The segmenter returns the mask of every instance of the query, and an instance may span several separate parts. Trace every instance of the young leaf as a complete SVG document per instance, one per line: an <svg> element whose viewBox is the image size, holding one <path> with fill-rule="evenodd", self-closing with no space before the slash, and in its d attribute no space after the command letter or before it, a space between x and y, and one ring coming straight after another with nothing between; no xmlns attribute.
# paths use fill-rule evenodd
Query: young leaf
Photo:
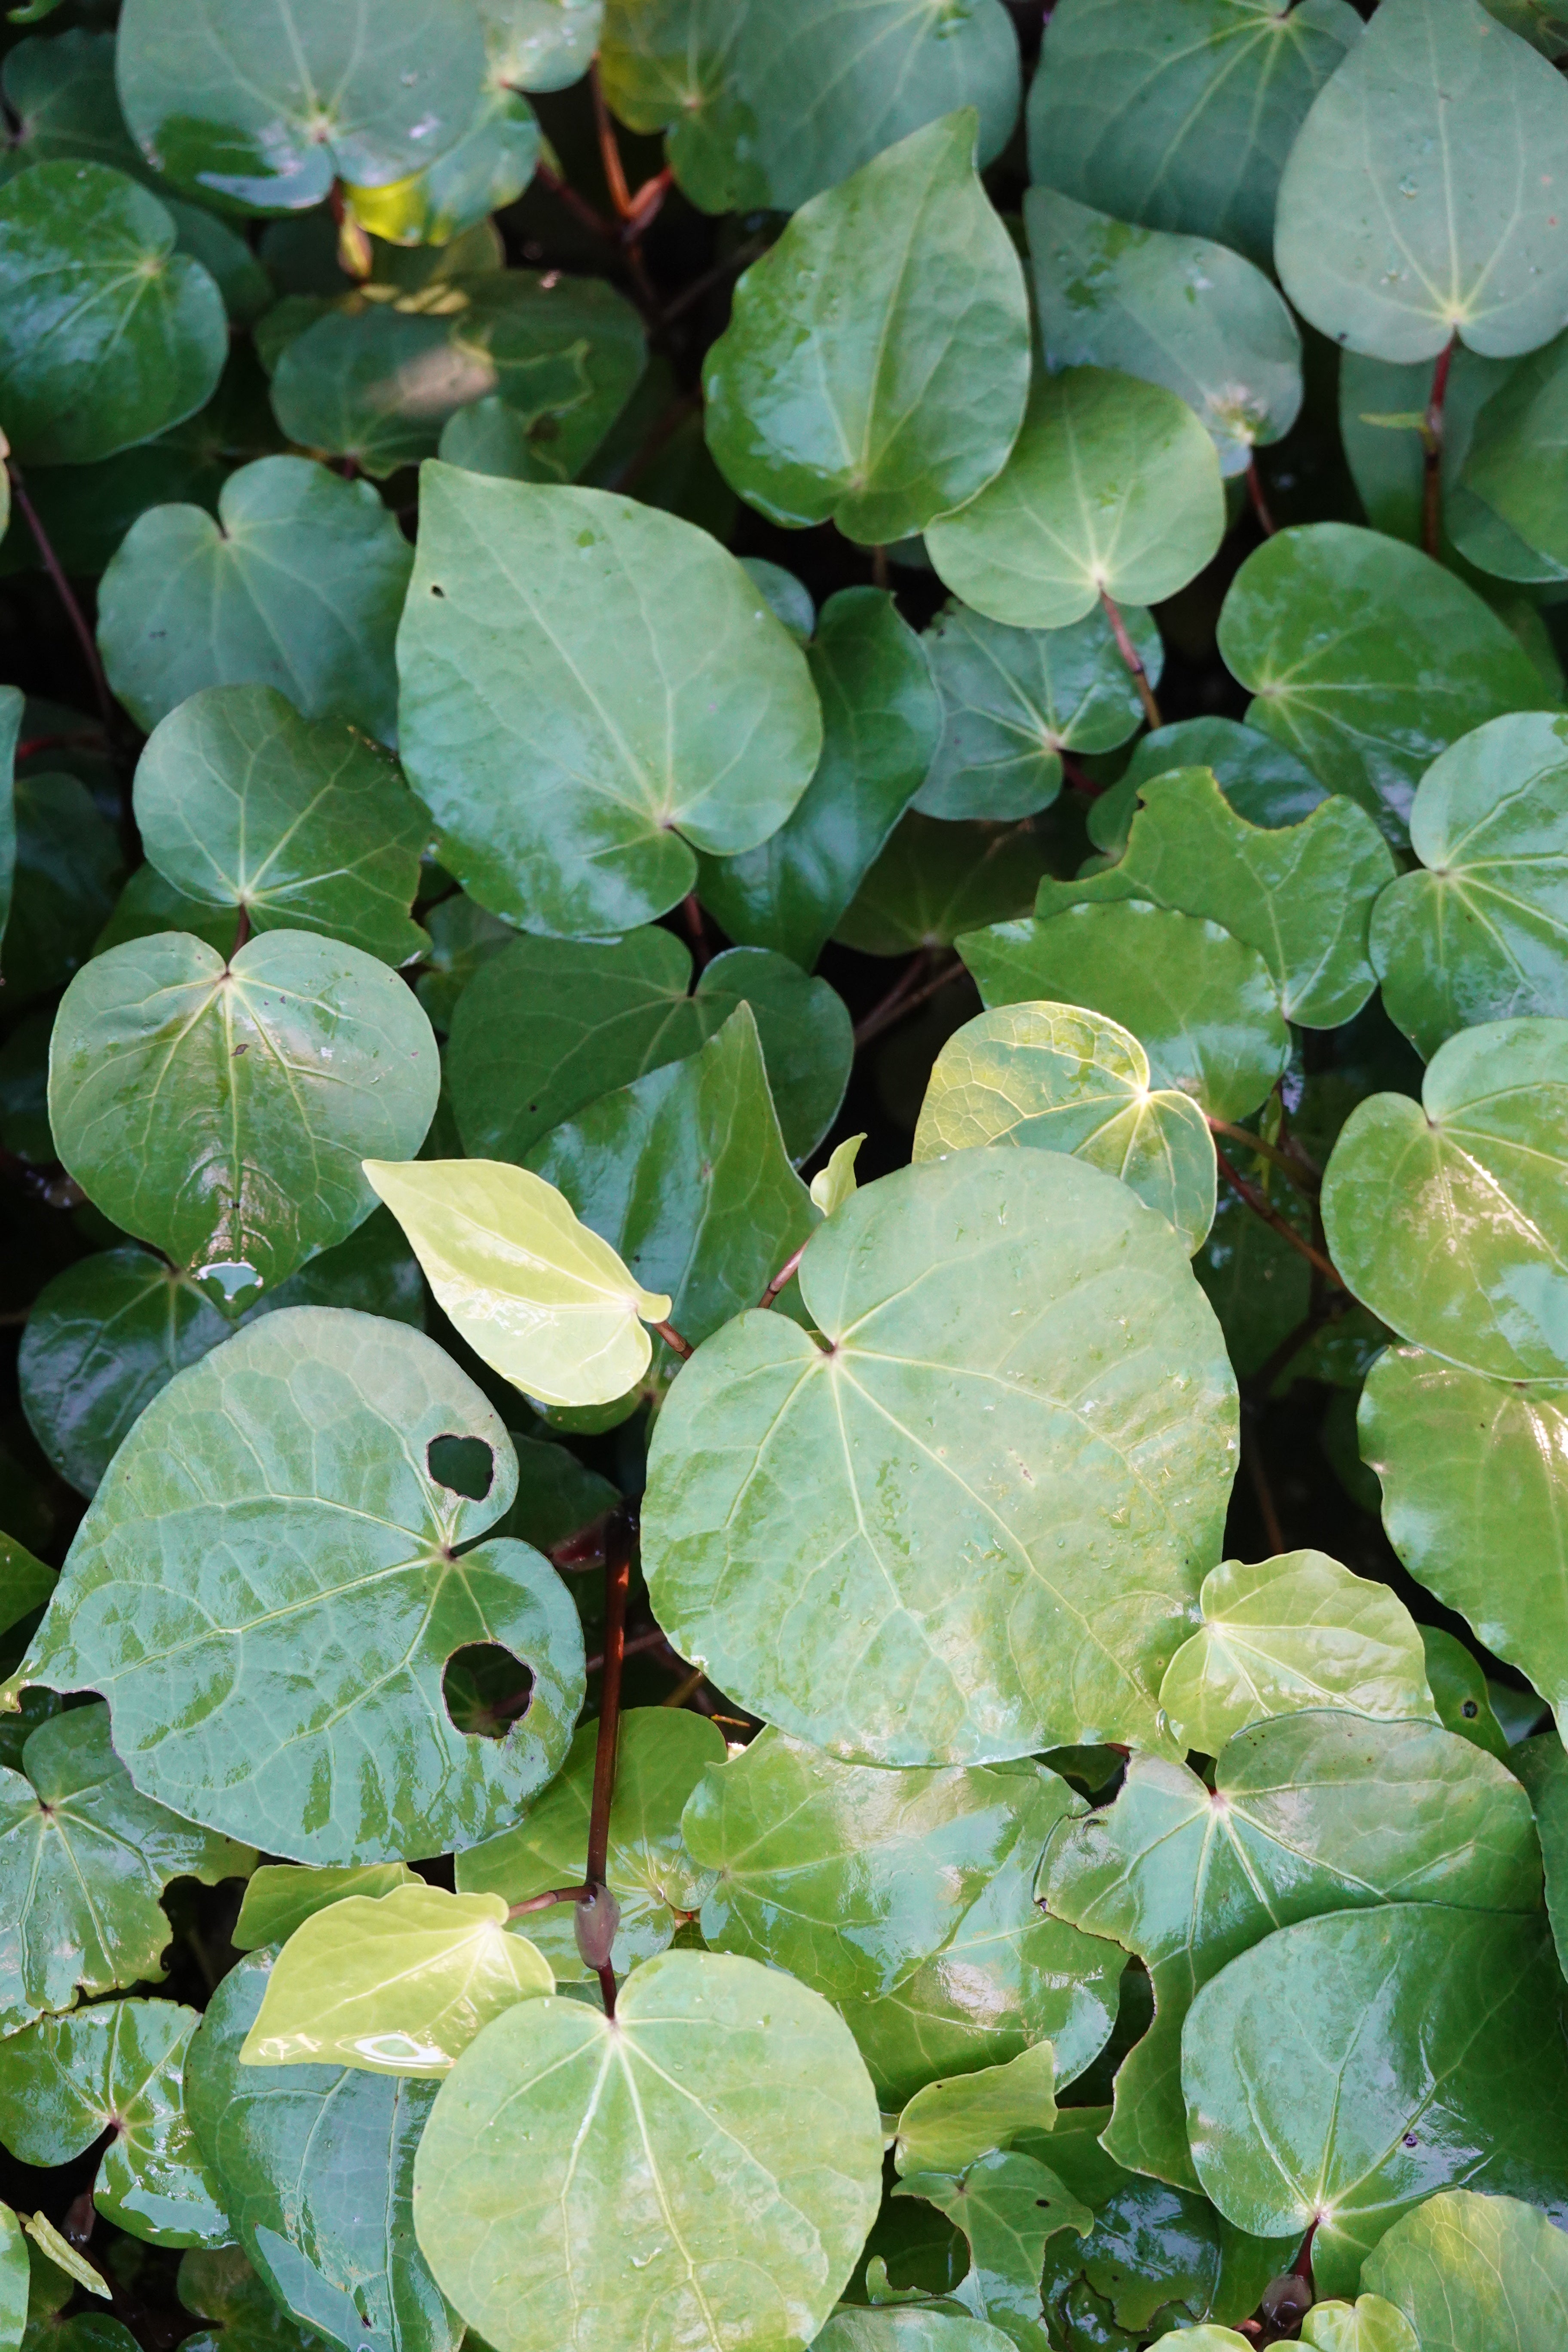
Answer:
<svg viewBox="0 0 1568 2352"><path fill-rule="evenodd" d="M201 688L244 683L280 688L308 719L339 714L385 740L395 733L396 688L393 643L413 562L413 551L371 484L343 480L324 466L291 455L262 457L229 475L218 496L216 521L198 505L153 505L132 523L104 572L99 594L99 642L114 692L146 732Z"/></svg>
<svg viewBox="0 0 1568 2352"><path fill-rule="evenodd" d="M22 1770L0 1775L0 2019L8 2032L43 2011L70 2009L79 1997L163 1979L162 1957L173 1932L159 1900L170 1880L189 1876L213 1886L225 1877L244 1877L255 1861L252 1851L192 1824L137 1791L110 1745L108 1709L97 1703L55 1716L34 1730L22 1748Z"/></svg>
<svg viewBox="0 0 1568 2352"><path fill-rule="evenodd" d="M641 2339L650 2352L671 2352L700 2330L740 2342L755 2334L759 2298L780 2341L808 2342L826 2317L858 2256L879 2205L882 2136L870 2084L846 2027L826 2002L787 1977L728 1956L670 1952L637 1969L619 1994L613 2021L583 2002L558 1998L521 2002L495 2021L468 2049L440 2089L415 2164L415 2217L420 2242L444 2291L498 2352L552 2352L587 2325L608 2342ZM737 2261L731 2215L737 2195L745 2200L744 2262Z"/></svg>
<svg viewBox="0 0 1568 2352"><path fill-rule="evenodd" d="M256 2067L328 2063L398 2075L441 2077L489 2021L516 2001L552 1994L555 1980L547 1961L526 1937L506 1933L508 1906L498 1895L456 1894L416 1881L377 1896L353 1893L310 1915L277 1955L259 2011L240 2050L240 2063Z"/></svg>
<svg viewBox="0 0 1568 2352"><path fill-rule="evenodd" d="M1214 1219L1215 1193L1215 1153L1204 1115L1186 1094L1152 1088L1148 1057L1135 1037L1115 1023L1072 1005L1037 1003L997 1008L968 1023L945 1044L933 1065L912 1148L915 1163L971 1148L1006 1143L1071 1153L1119 1178L1173 1225L1192 1253L1199 1247Z"/></svg>
<svg viewBox="0 0 1568 2352"><path fill-rule="evenodd" d="M1361 1579L1320 1551L1299 1551L1255 1565L1227 1560L1205 1576L1200 1595L1204 1628L1173 1655L1161 1685L1160 1704L1183 1748L1215 1756L1233 1735L1261 1719L1303 1709L1345 1706L1360 1716L1433 1717L1418 1630L1395 1595L1382 1582Z"/></svg>
<svg viewBox="0 0 1568 2352"><path fill-rule="evenodd" d="M435 1111L439 1075L436 1040L416 1001L384 964L355 948L292 929L253 938L228 961L190 934L165 933L110 950L79 973L63 1002L51 1041L49 1116L58 1150L83 1190L116 1223L163 1250L231 1304L246 1304L363 1223L376 1198L360 1167L366 1157L406 1158L418 1149Z"/></svg>
<svg viewBox="0 0 1568 2352"><path fill-rule="evenodd" d="M624 929L675 906L696 880L696 848L725 856L755 845L778 828L806 788L821 745L821 719L804 656L732 558L698 528L605 492L495 483L436 464L423 472L421 539L399 643L403 756L412 782L437 819L445 860L479 903L539 930L564 936ZM514 789L520 755L531 776L525 800Z"/></svg>
<svg viewBox="0 0 1568 2352"><path fill-rule="evenodd" d="M1105 595L1120 604L1155 603L1173 595L1205 566L1217 549L1225 528L1225 503L1215 445L1184 401L1164 387L1097 367L1078 367L1037 382L1022 430L1000 475L959 511L939 518L925 534L931 559L944 583L971 606L995 620L1024 628L1058 628L1079 621Z"/></svg>
<svg viewBox="0 0 1568 2352"><path fill-rule="evenodd" d="M1332 341L1395 362L1435 357L1456 335L1480 353L1500 356L1529 351L1556 334L1568 314L1568 226L1552 185L1568 170L1568 93L1553 68L1472 0L1389 0L1318 97L1291 152L1280 184L1275 255L1282 284L1297 309Z"/></svg>
<svg viewBox="0 0 1568 2352"><path fill-rule="evenodd" d="M1045 920L1026 918L963 935L959 950L988 1007L1033 1001L1053 1001L1091 1009L1130 1032L1143 1047L1155 1085L1193 1096L1205 1115L1235 1121L1258 1109L1287 1066L1290 1037L1279 1008L1278 987L1262 958L1215 922L1131 899L1108 905L1079 904Z"/></svg>
<svg viewBox="0 0 1568 2352"><path fill-rule="evenodd" d="M286 1941L310 1917L349 1895L379 1897L400 1886L416 1886L425 1884L406 1864L399 1862L321 1870L289 1864L265 1864L251 1874L230 1939L237 1950L247 1951Z"/></svg>
<svg viewBox="0 0 1568 2352"><path fill-rule="evenodd" d="M672 1310L669 1297L643 1290L610 1245L577 1219L563 1193L537 1175L500 1161L365 1162L369 1182L398 1219L445 1313L483 1360L532 1396L559 1406L610 1402L641 1381L651 1360L652 1345L643 1323L664 1321Z"/></svg>
<svg viewBox="0 0 1568 2352"><path fill-rule="evenodd" d="M862 1133L847 1139L836 1146L826 1166L811 1179L809 1190L812 1202L825 1218L830 1217L854 1196L858 1185L855 1171L859 1150L868 1138Z"/></svg>
<svg viewBox="0 0 1568 2352"><path fill-rule="evenodd" d="M63 2018L46 2018L6 2042L6 2065L0 2084L0 2137L13 2155L34 2166L58 2166L84 2154L107 2132L110 2136L93 2188L93 2201L104 2217L139 2239L171 2247L222 2246L232 2234L217 2185L202 2161L185 2111L181 2072L199 2015L189 2008L163 2000L133 2000L106 2004Z"/></svg>
<svg viewBox="0 0 1568 2352"><path fill-rule="evenodd" d="M1568 720L1542 713L1494 719L1442 754L1423 778L1410 813L1411 842L1422 866L1392 881L1378 901L1372 926L1371 953L1383 986L1384 1006L1426 1059L1458 1029L1524 1015L1568 1016L1568 829L1563 821L1563 786L1568 778Z"/></svg>
<svg viewBox="0 0 1568 2352"><path fill-rule="evenodd" d="M922 2197L961 2226L971 2246L971 2270L957 2290L957 2298L979 2317L996 2324L1023 2352L1046 2352L1040 2280L1045 2247L1049 2238L1068 2228L1086 2236L1094 2222L1091 2211L1069 2193L1053 2172L1030 2155L995 2151L982 2157L958 2177L931 2171L908 2174L892 2193L897 2197Z"/></svg>
<svg viewBox="0 0 1568 2352"><path fill-rule="evenodd" d="M51 2317L69 2297L74 2284L110 2301L112 2292L100 2273L68 2240L65 2239L42 2212L22 2217L22 2226L42 2262L50 2267L41 2274L36 2267L33 2272L34 2290L28 2303ZM87 2340L94 2347L94 2352L124 2352L118 2335L107 2336L101 2315L92 2315L98 2320ZM62 2275L68 2283L61 2292L58 2283ZM108 2322L108 2327L117 2327L119 2323Z"/></svg>
<svg viewBox="0 0 1568 2352"><path fill-rule="evenodd" d="M925 2084L900 2114L894 2153L897 2170L959 2172L984 2154L1005 2147L1015 2133L1049 2131L1056 2118L1052 2044L1041 2041L1004 2064Z"/></svg>
<svg viewBox="0 0 1568 2352"><path fill-rule="evenodd" d="M707 442L728 481L773 521L798 528L832 519L848 538L864 544L889 542L923 530L934 516L967 502L1002 470L1023 420L1029 383L1029 313L1018 255L974 173L976 115L966 108L917 131L804 206L774 246L736 285L732 320L704 362Z"/></svg>
<svg viewBox="0 0 1568 2352"><path fill-rule="evenodd" d="M1324 1177L1321 1212L1331 1256L1356 1297L1404 1339L1468 1370L1507 1380L1568 1379L1568 1339L1556 1297L1565 1236L1562 1167L1568 1106L1568 1021L1529 1018L1465 1029L1441 1047L1426 1070L1419 1107L1404 1095L1379 1094L1358 1105L1342 1130Z"/></svg>
<svg viewBox="0 0 1568 2352"><path fill-rule="evenodd" d="M118 172L98 163L62 161L36 165L0 189L0 404L9 446L23 462L81 465L146 441L205 406L218 383L229 339L220 291L199 263L174 252L174 223L153 196Z"/></svg>
<svg viewBox="0 0 1568 2352"><path fill-rule="evenodd" d="M765 1717L839 1756L885 1763L986 1762L1079 1739L1126 1738L1154 1744L1153 1682L1191 1616L1198 1563L1216 1537L1233 1461L1236 1391L1217 1331L1173 1230L1113 1179L1055 1152L965 1151L868 1185L813 1237L800 1269L801 1296L823 1342L778 1317L743 1316L707 1345L677 1383L653 1433L642 1549L654 1611L677 1648ZM1083 1347L1106 1317L1125 1318L1133 1352L1087 1372ZM790 1566L800 1556L833 1563L829 1580L797 1584ZM1104 1413L1115 1415L1115 1448L1100 1433Z"/></svg>
<svg viewBox="0 0 1568 2352"><path fill-rule="evenodd" d="M1421 2352L1421 2347L1408 2322L1397 2308L1377 2294L1362 2294L1354 2303L1330 2301L1313 2305L1301 2324L1300 2341L1314 2347L1314 2352Z"/></svg>
<svg viewBox="0 0 1568 2352"><path fill-rule="evenodd" d="M1369 2257L1363 2270L1367 2286L1394 2304L1418 2335L1421 2352L1462 2352L1495 2343L1500 2352L1550 2352L1568 2325L1568 2252L1560 2225L1519 2199L1457 2189L1441 2192L1395 2223Z"/></svg>
<svg viewBox="0 0 1568 2352"><path fill-rule="evenodd" d="M584 1688L578 1613L552 1570L523 1545L496 1540L461 1553L507 1509L516 1476L509 1440L480 1393L431 1342L404 1327L345 1311L302 1307L266 1317L171 1382L137 1422L82 1522L48 1612L14 1683L102 1691L111 1705L116 1748L142 1792L294 1860L346 1864L478 1841L560 1768ZM443 1702L443 1669L469 1645L500 1645L533 1680L528 1709L500 1740L463 1735ZM479 1503L439 1483L426 1459L433 1441L456 1435L474 1439L490 1454L490 1486ZM134 1629L150 1606L169 1630L154 1649Z"/></svg>

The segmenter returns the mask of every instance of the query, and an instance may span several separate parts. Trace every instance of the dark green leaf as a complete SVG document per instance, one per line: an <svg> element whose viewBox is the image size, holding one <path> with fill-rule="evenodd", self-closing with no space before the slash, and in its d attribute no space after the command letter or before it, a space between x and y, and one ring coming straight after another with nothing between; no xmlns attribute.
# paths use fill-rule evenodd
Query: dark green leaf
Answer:
<svg viewBox="0 0 1568 2352"><path fill-rule="evenodd" d="M239 2246L236 2244L211 2250L193 2250L183 2258L177 2276L177 2294L185 2310L209 2325L186 2340L190 2352L309 2352L310 2343L252 2267Z"/></svg>
<svg viewBox="0 0 1568 2352"><path fill-rule="evenodd" d="M1329 796L1295 754L1257 730L1220 717L1175 722L1141 738L1120 781L1092 803L1086 821L1089 836L1098 849L1116 857L1124 848L1143 783L1182 768L1208 767L1233 809L1250 824L1270 828L1299 824Z"/></svg>
<svg viewBox="0 0 1568 2352"><path fill-rule="evenodd" d="M1508 372L1494 364L1486 389L1490 395L1477 414L1467 450L1461 444L1451 488L1446 479L1447 525L1461 552L1484 570L1516 581L1557 583L1568 577L1568 513L1559 489L1560 454L1564 443L1564 393L1568 388L1568 340L1560 337Z"/></svg>
<svg viewBox="0 0 1568 2352"><path fill-rule="evenodd" d="M892 956L923 949L945 948L978 926L1018 917L1032 904L1038 884L1050 861L1049 845L1028 820L1006 826L932 819L911 810L902 817L834 929L835 940L869 954Z"/></svg>
<svg viewBox="0 0 1568 2352"><path fill-rule="evenodd" d="M123 866L117 833L75 775L29 772L16 780L13 800L16 832L15 882L5 935L4 961L7 1009L63 984L93 954L97 937L113 906Z"/></svg>

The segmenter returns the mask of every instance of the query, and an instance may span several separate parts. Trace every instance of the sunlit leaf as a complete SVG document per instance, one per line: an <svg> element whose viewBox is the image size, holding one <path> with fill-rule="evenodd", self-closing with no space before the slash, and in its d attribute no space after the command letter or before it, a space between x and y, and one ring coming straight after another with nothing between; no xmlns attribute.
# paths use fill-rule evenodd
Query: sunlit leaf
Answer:
<svg viewBox="0 0 1568 2352"><path fill-rule="evenodd" d="M935 2080L923 2086L900 2113L894 2160L900 2172L929 2170L960 2171L984 2153L1004 2147L1015 2132L1048 2130L1056 2118L1052 2044L1041 2041L1005 2063L964 2075Z"/></svg>
<svg viewBox="0 0 1568 2352"><path fill-rule="evenodd" d="M1513 2198L1457 2189L1441 2193L1395 2224L1366 2262L1365 2283L1397 2306L1418 2335L1422 2352L1552 2352L1568 2321L1568 2251L1563 2230L1532 2206Z"/></svg>

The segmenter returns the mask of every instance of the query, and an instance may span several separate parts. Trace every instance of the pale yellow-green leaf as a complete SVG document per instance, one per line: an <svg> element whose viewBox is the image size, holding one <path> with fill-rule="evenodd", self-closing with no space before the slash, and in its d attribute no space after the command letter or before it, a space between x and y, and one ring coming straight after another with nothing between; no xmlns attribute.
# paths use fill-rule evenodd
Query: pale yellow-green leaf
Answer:
<svg viewBox="0 0 1568 2352"><path fill-rule="evenodd" d="M401 1861L326 1868L285 1864L262 1865L250 1877L230 1939L237 1950L247 1951L286 1940L313 1914L354 1895L376 1898L399 1885L422 1884L416 1873Z"/></svg>
<svg viewBox="0 0 1568 2352"><path fill-rule="evenodd" d="M443 2077L483 2026L517 2001L553 1992L553 1973L532 1943L507 1932L508 1906L499 1895L453 1895L421 1882L377 1897L350 1896L309 1917L285 1943L269 1975L262 2005L241 2050L241 2063L252 2065L338 2064L379 2074Z"/></svg>
<svg viewBox="0 0 1568 2352"><path fill-rule="evenodd" d="M1049 2131L1056 2119L1053 2046L1048 2041L1036 2043L1005 2063L927 2084L908 2102L899 2118L894 2154L897 2171L961 2172L980 2156L1005 2147L1018 2130Z"/></svg>
<svg viewBox="0 0 1568 2352"><path fill-rule="evenodd" d="M445 1313L482 1360L531 1397L554 1406L579 1407L610 1402L625 1395L647 1371L652 1346L644 1324L664 1322L672 1309L669 1297L644 1291L609 1245L579 1221L563 1193L541 1177L506 1162L465 1159L456 1161L364 1162L366 1180L397 1218Z"/></svg>
<svg viewBox="0 0 1568 2352"><path fill-rule="evenodd" d="M1204 1627L1174 1654L1162 1681L1159 1705L1175 1735L1186 1748L1216 1757L1227 1739L1253 1722L1300 1710L1336 1707L1382 1718L1436 1718L1418 1627L1387 1585L1359 1578L1323 1553L1304 1549L1256 1564L1225 1561L1207 1575L1199 1594Z"/></svg>
<svg viewBox="0 0 1568 2352"><path fill-rule="evenodd" d="M49 2262L83 2287L106 2300L111 2300L110 2289L100 2273L56 2228L40 2210L30 2216L21 2215L22 2227Z"/></svg>
<svg viewBox="0 0 1568 2352"><path fill-rule="evenodd" d="M857 1191L856 1162L866 1136L863 1132L845 1139L835 1148L826 1165L812 1180L809 1187L811 1198L825 1218L829 1217Z"/></svg>
<svg viewBox="0 0 1568 2352"><path fill-rule="evenodd" d="M1377 2294L1363 2294L1353 2304L1335 2300L1316 2305L1302 2321L1300 2341L1317 2352L1421 2352L1420 2344L1409 2322L1395 2305Z"/></svg>

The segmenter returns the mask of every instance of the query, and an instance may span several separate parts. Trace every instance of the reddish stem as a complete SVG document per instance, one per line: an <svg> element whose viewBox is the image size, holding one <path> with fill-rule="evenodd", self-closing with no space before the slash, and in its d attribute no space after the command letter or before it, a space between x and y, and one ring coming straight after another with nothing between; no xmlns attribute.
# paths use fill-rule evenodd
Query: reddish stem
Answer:
<svg viewBox="0 0 1568 2352"><path fill-rule="evenodd" d="M667 1321L655 1323L651 1327L682 1360L689 1359L693 1351L691 1346L671 1324Z"/></svg>
<svg viewBox="0 0 1568 2352"><path fill-rule="evenodd" d="M785 1262L768 1285L758 1303L760 1310L770 1308L780 1292L799 1266L808 1243L803 1243Z"/></svg>
<svg viewBox="0 0 1568 2352"><path fill-rule="evenodd" d="M630 1507L624 1507L611 1520L606 1540L605 1658L584 1877L590 1902L608 1894L606 1875L611 1808L615 1787L626 1621L635 1519ZM613 1967L607 1958L597 1969L606 2017L615 2017L616 1988Z"/></svg>
<svg viewBox="0 0 1568 2352"><path fill-rule="evenodd" d="M14 497L30 531L46 571L54 586L79 646L90 677L106 733L114 731L115 707L93 635L62 567L26 491L22 472L14 459L6 460Z"/></svg>
<svg viewBox="0 0 1568 2352"><path fill-rule="evenodd" d="M1163 723L1142 660L1134 645L1120 609L1103 587L1100 591L1100 600L1109 620L1121 657L1132 677L1150 728L1157 730Z"/></svg>
<svg viewBox="0 0 1568 2352"><path fill-rule="evenodd" d="M1247 1206L1275 1230L1300 1254L1340 1290L1346 1286L1330 1260L1299 1234L1258 1189L1242 1178L1216 1146L1215 1156L1219 1171Z"/></svg>
<svg viewBox="0 0 1568 2352"><path fill-rule="evenodd" d="M47 751L75 748L105 749L102 731L99 730L45 734L24 740L17 744L14 756L16 762L19 763Z"/></svg>
<svg viewBox="0 0 1568 2352"><path fill-rule="evenodd" d="M610 241L618 241L620 230L605 218L574 189L549 167L542 163L536 167L535 176L540 185L557 197L593 234Z"/></svg>
<svg viewBox="0 0 1568 2352"><path fill-rule="evenodd" d="M629 222L635 214L636 206L628 190L614 124L604 95L596 60L588 73L604 174L612 203L622 222Z"/></svg>
<svg viewBox="0 0 1568 2352"><path fill-rule="evenodd" d="M1246 475L1247 487L1256 517L1265 536L1273 536L1277 529L1265 496L1255 455L1249 458Z"/></svg>
<svg viewBox="0 0 1568 2352"><path fill-rule="evenodd" d="M1441 484L1446 400L1457 337L1456 333L1436 358L1425 422L1425 461L1423 488L1423 548L1435 560L1440 553L1442 526L1441 505Z"/></svg>
<svg viewBox="0 0 1568 2352"><path fill-rule="evenodd" d="M1101 796L1107 787L1093 782L1066 750L1058 745L1056 753L1069 787L1079 795L1091 801Z"/></svg>

